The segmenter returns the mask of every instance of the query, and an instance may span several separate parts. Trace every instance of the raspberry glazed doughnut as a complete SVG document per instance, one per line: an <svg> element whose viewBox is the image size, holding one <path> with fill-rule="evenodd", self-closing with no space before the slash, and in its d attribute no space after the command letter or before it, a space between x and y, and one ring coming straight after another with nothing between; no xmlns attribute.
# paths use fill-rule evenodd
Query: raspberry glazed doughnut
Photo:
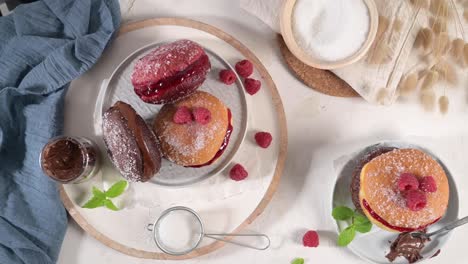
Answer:
<svg viewBox="0 0 468 264"><path fill-rule="evenodd" d="M206 92L198 91L191 95L172 104L168 104L164 105L154 120L153 129L159 140L163 156L169 160L179 165L189 167L200 167L208 165L214 162L220 157L227 146L232 130L230 110L216 97ZM211 116L209 122L198 122L196 116L194 116L196 109L203 109L208 110ZM187 122L183 123L178 122L174 118L179 109L184 109L192 113Z"/></svg>
<svg viewBox="0 0 468 264"><path fill-rule="evenodd" d="M159 171L161 164L161 156L158 144L157 139L153 132L131 106L123 102L118 101L103 114L103 138L108 151L108 154L115 167L119 170L123 177L132 182L143 182L147 181L155 175Z"/></svg>
<svg viewBox="0 0 468 264"><path fill-rule="evenodd" d="M195 42L188 40L179 40L174 42L162 45L156 48L148 54L138 60L135 65L131 78L135 93L145 102L155 104L171 103L192 93L204 82L211 67L209 59L203 48Z"/></svg>
<svg viewBox="0 0 468 264"><path fill-rule="evenodd" d="M424 229L440 220L447 210L449 198L449 189L448 180L444 170L440 164L429 155L419 149L400 149L383 147L369 153L368 157L359 164L353 177L351 188L352 198L356 208L367 216L371 222L385 230L395 232L408 232Z"/></svg>

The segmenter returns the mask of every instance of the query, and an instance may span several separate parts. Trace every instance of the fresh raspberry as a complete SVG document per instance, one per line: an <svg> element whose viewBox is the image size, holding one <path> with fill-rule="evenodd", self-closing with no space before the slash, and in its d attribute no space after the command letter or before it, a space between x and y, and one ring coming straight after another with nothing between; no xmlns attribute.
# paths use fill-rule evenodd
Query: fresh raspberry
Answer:
<svg viewBox="0 0 468 264"><path fill-rule="evenodd" d="M194 109L193 107L192 113L196 122L201 124L204 125L208 124L211 120L211 113L208 109L201 107L195 107Z"/></svg>
<svg viewBox="0 0 468 264"><path fill-rule="evenodd" d="M422 190L424 192L435 192L437 191L437 187L435 179L431 176L425 176L427 177L423 177L420 182L420 190Z"/></svg>
<svg viewBox="0 0 468 264"><path fill-rule="evenodd" d="M405 195L406 204L409 209L413 211L418 211L423 209L427 204L427 199L425 193L419 190L411 190L406 192L405 193L404 197Z"/></svg>
<svg viewBox="0 0 468 264"><path fill-rule="evenodd" d="M244 82L246 91L251 95L253 95L257 93L260 89L261 86L261 82L258 80L257 80L250 78L246 78Z"/></svg>
<svg viewBox="0 0 468 264"><path fill-rule="evenodd" d="M190 123L192 120L192 115L188 107L184 106L178 108L177 109L173 117L173 122L177 124L183 124Z"/></svg>
<svg viewBox="0 0 468 264"><path fill-rule="evenodd" d="M229 85L233 84L236 80L236 76L234 72L233 71L228 69L224 69L219 72L219 79L224 83L228 85Z"/></svg>
<svg viewBox="0 0 468 264"><path fill-rule="evenodd" d="M401 191L418 190L419 186L419 182L415 175L410 173L402 173L398 181L398 189Z"/></svg>
<svg viewBox="0 0 468 264"><path fill-rule="evenodd" d="M319 245L319 236L317 232L313 230L310 230L306 232L303 237L303 245L306 247L318 247Z"/></svg>
<svg viewBox="0 0 468 264"><path fill-rule="evenodd" d="M246 78L252 74L253 72L253 64L248 60L243 60L238 62L237 62L235 66L235 69L238 74L243 77Z"/></svg>
<svg viewBox="0 0 468 264"><path fill-rule="evenodd" d="M229 173L231 179L235 181L241 181L248 177L248 173L245 169L241 164L235 164L231 169Z"/></svg>
<svg viewBox="0 0 468 264"><path fill-rule="evenodd" d="M272 136L270 133L266 132L259 132L255 134L255 139L258 145L263 148L268 148L270 145L272 141Z"/></svg>

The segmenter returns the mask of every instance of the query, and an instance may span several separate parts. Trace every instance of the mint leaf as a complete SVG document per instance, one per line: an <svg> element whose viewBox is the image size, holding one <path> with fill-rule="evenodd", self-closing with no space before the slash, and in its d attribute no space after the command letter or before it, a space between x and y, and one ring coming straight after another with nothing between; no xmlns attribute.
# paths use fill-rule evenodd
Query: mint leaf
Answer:
<svg viewBox="0 0 468 264"><path fill-rule="evenodd" d="M81 207L90 209L99 207L104 206L104 199L94 196L93 197Z"/></svg>
<svg viewBox="0 0 468 264"><path fill-rule="evenodd" d="M304 259L302 258L296 258L290 263L293 264L304 264Z"/></svg>
<svg viewBox="0 0 468 264"><path fill-rule="evenodd" d="M106 199L103 201L105 206L109 209L114 211L118 211L119 209L119 208L115 206L113 202L109 199Z"/></svg>
<svg viewBox="0 0 468 264"><path fill-rule="evenodd" d="M349 226L340 233L337 241L339 246L346 246L354 239L356 232L355 227L356 226L353 225Z"/></svg>
<svg viewBox="0 0 468 264"><path fill-rule="evenodd" d="M369 232L372 228L372 225L369 221L368 223L357 224L355 225L356 231L360 232L361 233L365 233Z"/></svg>
<svg viewBox="0 0 468 264"><path fill-rule="evenodd" d="M356 213L354 217L354 223L356 223L357 224L371 222L367 219L368 218L358 213Z"/></svg>
<svg viewBox="0 0 468 264"><path fill-rule="evenodd" d="M105 193L106 196L112 198L118 197L120 195L124 192L126 187L127 187L127 181L123 180L121 181L119 181L112 185Z"/></svg>
<svg viewBox="0 0 468 264"><path fill-rule="evenodd" d="M351 218L354 214L353 210L347 207L343 206L337 206L339 207L335 207L332 212L332 215L335 220L347 220Z"/></svg>
<svg viewBox="0 0 468 264"><path fill-rule="evenodd" d="M95 198L96 197L101 199L105 199L106 197L105 193L97 188L93 186L92 188L92 192Z"/></svg>
<svg viewBox="0 0 468 264"><path fill-rule="evenodd" d="M356 231L360 232L361 233L365 233L369 232L372 228L372 224L365 216L358 214L356 214L354 220Z"/></svg>

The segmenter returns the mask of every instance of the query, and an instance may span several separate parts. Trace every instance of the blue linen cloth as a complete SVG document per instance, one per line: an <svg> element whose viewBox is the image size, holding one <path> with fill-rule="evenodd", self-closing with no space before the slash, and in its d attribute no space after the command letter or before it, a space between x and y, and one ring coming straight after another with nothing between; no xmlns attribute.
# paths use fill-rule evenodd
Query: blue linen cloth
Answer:
<svg viewBox="0 0 468 264"><path fill-rule="evenodd" d="M67 224L67 216L59 197L56 184L43 174L39 166L39 155L42 148L49 139L61 133L63 125L63 113L64 97L68 83L86 71L96 62L111 39L120 22L120 9L117 0L44 0L17 7L11 15L0 18L0 264L25 263L30 264L55 263L57 259Z"/></svg>

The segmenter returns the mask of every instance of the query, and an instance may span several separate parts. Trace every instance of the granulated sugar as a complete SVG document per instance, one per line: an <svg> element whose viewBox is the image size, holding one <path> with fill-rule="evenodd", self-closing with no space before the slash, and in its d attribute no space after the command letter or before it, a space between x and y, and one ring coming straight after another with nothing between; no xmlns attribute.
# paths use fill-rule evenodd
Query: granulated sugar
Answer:
<svg viewBox="0 0 468 264"><path fill-rule="evenodd" d="M370 17L368 9L363 0L298 0L294 8L293 15L293 30L297 43L309 54L324 61L335 61L347 58L356 53L363 45L367 37L370 26Z"/></svg>

